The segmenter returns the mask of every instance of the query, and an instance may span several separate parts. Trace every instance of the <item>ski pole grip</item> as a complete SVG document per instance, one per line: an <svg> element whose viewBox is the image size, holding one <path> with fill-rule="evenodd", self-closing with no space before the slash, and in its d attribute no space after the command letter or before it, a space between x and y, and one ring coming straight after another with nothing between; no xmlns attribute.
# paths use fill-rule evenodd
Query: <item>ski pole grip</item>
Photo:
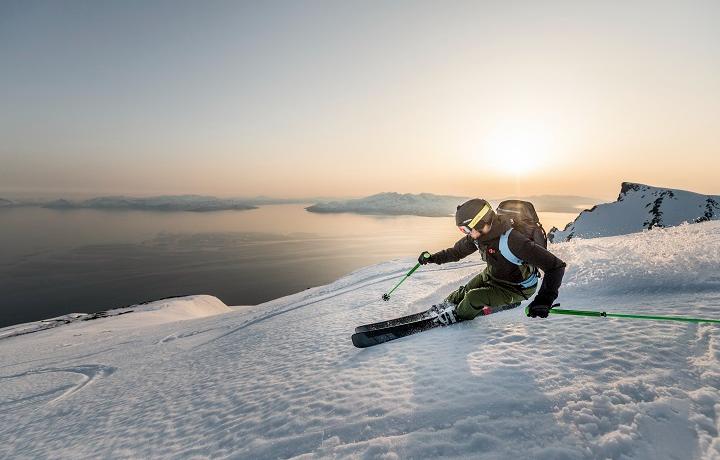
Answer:
<svg viewBox="0 0 720 460"><path fill-rule="evenodd" d="M414 273L420 266L420 263L417 263L406 275L406 277L408 277Z"/></svg>
<svg viewBox="0 0 720 460"><path fill-rule="evenodd" d="M406 275L406 277L408 277L412 275L420 266L421 265L419 261ZM422 254L422 256L423 258L428 259L432 256L431 255L428 251L424 251Z"/></svg>

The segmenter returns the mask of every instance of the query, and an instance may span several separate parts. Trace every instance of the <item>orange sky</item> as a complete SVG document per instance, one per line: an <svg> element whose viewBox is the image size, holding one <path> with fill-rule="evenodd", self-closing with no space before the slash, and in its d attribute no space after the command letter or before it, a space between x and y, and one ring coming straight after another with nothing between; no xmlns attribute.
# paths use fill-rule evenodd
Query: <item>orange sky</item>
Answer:
<svg viewBox="0 0 720 460"><path fill-rule="evenodd" d="M416 192L497 197L513 194L571 194L614 199L623 180L720 195L720 27L720 3L712 1L663 2L649 1L623 2L414 2L229 4L82 4L69 9L58 3L2 6L0 25L0 83L6 102L0 106L0 194L21 192L58 195L119 193L130 194L191 193L240 196L263 194L276 197L359 196L385 191Z"/></svg>

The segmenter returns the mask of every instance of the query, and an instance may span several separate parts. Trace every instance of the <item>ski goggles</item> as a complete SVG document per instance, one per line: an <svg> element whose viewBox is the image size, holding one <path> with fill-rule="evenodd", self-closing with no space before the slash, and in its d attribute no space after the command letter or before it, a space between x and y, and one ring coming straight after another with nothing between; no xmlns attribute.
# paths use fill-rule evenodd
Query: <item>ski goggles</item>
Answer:
<svg viewBox="0 0 720 460"><path fill-rule="evenodd" d="M490 212L492 209L490 205L486 203L485 205L475 216L467 225L459 225L458 227L463 234L469 235L476 226L481 222L485 224L491 223L490 222L492 214Z"/></svg>

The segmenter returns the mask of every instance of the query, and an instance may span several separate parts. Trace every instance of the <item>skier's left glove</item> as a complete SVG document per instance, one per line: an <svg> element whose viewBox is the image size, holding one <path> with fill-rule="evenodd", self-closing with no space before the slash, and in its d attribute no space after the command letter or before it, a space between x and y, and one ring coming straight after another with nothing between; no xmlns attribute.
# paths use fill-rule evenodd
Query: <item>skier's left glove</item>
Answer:
<svg viewBox="0 0 720 460"><path fill-rule="evenodd" d="M418 258L418 263L422 265L425 265L429 263L434 261L431 254L427 251L423 251Z"/></svg>
<svg viewBox="0 0 720 460"><path fill-rule="evenodd" d="M551 309L552 309L554 305L547 305L552 302L547 302L540 300L535 299L530 303L528 307L527 316L534 318L537 317L543 318L547 318Z"/></svg>

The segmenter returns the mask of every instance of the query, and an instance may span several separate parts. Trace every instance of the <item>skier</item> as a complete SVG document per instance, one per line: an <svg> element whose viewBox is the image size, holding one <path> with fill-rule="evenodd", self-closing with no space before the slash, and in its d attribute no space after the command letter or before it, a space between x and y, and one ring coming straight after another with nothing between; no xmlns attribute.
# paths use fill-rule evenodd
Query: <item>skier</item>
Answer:
<svg viewBox="0 0 720 460"><path fill-rule="evenodd" d="M563 261L520 231L514 228L509 217L495 213L487 201L475 198L457 206L456 225L465 235L452 247L427 256L427 251L423 252L417 261L423 265L431 262L438 264L458 261L478 250L487 264L485 270L452 293L439 305L433 307L440 323L446 325L462 320L470 320L481 314L487 314L503 309L514 308L534 294L538 283L538 268L544 272L544 279L538 293L529 305L528 316L546 318L558 293L566 265Z"/></svg>

